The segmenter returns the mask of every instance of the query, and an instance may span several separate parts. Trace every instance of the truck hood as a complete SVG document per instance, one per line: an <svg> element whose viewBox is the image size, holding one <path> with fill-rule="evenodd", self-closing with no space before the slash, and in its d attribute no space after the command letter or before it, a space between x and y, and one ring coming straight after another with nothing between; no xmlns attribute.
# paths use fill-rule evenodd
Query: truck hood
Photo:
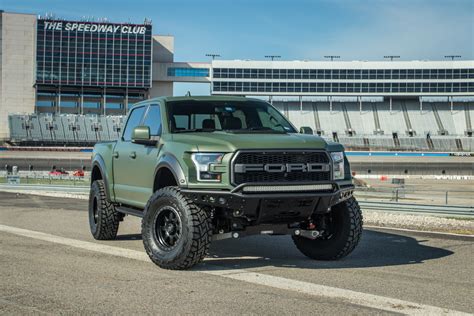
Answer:
<svg viewBox="0 0 474 316"><path fill-rule="evenodd" d="M328 149L329 144L322 138L316 135L294 134L269 134L259 133L245 134L239 133L217 132L207 133L203 131L198 133L193 133L173 134L172 138L174 142L184 143L192 146L196 146L198 151L205 152L233 152L239 149ZM335 150L342 150L342 146L337 144Z"/></svg>

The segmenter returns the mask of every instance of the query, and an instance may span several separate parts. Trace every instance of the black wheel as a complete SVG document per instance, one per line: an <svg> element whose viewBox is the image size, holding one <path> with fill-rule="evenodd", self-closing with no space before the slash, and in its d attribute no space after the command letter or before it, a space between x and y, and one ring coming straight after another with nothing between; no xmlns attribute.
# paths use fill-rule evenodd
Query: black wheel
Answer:
<svg viewBox="0 0 474 316"><path fill-rule="evenodd" d="M293 240L297 248L305 255L310 258L318 260L336 260L344 257L352 252L359 242L362 232L363 220L361 210L355 198L351 198L334 206L331 211L325 216L329 216L327 223L327 228L321 237L314 240L299 236L292 236Z"/></svg>
<svg viewBox="0 0 474 316"><path fill-rule="evenodd" d="M145 249L152 261L162 268L176 270L187 269L202 261L207 254L209 247L212 235L210 215L203 209L182 195L178 188L172 187L167 187L157 191L149 200L146 206L144 216L142 220L142 236Z"/></svg>
<svg viewBox="0 0 474 316"><path fill-rule="evenodd" d="M96 240L110 240L116 238L120 220L120 213L116 211L114 205L107 200L105 186L103 180L97 180L92 183L89 199L89 221L91 233Z"/></svg>

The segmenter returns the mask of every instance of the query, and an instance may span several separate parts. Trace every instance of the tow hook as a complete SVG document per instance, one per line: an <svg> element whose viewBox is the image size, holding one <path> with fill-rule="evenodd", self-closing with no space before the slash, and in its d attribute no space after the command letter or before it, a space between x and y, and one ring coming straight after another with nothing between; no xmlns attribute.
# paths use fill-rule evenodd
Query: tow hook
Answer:
<svg viewBox="0 0 474 316"><path fill-rule="evenodd" d="M301 236L309 239L313 239L313 240L319 237L321 233L319 232L321 231L313 230L304 230L298 229L294 231L294 235L299 236Z"/></svg>

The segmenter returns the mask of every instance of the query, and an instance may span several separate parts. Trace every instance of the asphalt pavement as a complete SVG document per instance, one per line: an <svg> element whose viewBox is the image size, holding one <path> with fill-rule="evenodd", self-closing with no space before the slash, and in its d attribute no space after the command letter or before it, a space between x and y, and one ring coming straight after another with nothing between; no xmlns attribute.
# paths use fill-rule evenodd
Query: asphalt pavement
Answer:
<svg viewBox="0 0 474 316"><path fill-rule="evenodd" d="M81 200L0 192L0 314L252 314L272 314L311 315L319 313L344 314L453 314L474 312L474 240L470 238L440 237L415 233L368 229L364 231L361 244L349 257L337 262L312 261L299 253L288 236L259 236L213 242L208 259L188 272L162 270L149 261L143 249L140 233L140 219L127 216L121 224L117 240L102 242L96 241L90 236L87 215L87 201Z"/></svg>

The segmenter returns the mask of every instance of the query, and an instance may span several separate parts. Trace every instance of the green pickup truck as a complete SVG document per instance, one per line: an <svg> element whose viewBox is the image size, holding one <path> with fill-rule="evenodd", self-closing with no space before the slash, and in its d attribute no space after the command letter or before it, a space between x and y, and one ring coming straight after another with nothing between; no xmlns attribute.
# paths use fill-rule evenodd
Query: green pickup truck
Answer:
<svg viewBox="0 0 474 316"><path fill-rule="evenodd" d="M351 253L359 241L362 231L362 215L358 204L352 195L354 188L348 161L340 144L325 141L306 126L299 132L277 109L262 100L240 97L194 96L157 98L138 103L130 111L120 139L116 141L98 143L93 149L90 199L89 204L89 221L92 235L99 240L114 239L125 214L142 217L142 236L145 249L152 261L160 267L170 269L187 269L203 260L207 254L211 241L259 234L272 235L291 235L296 246L304 255L317 260L336 260Z"/></svg>

